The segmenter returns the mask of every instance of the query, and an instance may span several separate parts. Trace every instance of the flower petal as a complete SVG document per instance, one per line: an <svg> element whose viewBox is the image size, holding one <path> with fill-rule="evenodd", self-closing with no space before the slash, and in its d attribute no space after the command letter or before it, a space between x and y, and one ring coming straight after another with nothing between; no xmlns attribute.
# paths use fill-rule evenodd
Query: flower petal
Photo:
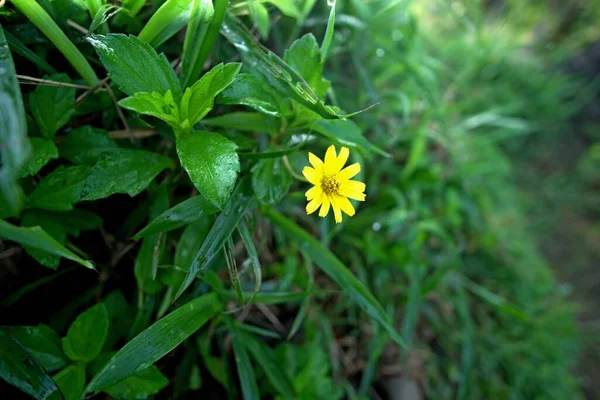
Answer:
<svg viewBox="0 0 600 400"><path fill-rule="evenodd" d="M349 155L349 149L346 147L342 147L337 158L337 161L335 167L335 173L339 172L343 167L348 159Z"/></svg>
<svg viewBox="0 0 600 400"><path fill-rule="evenodd" d="M329 146L326 152L324 159L324 171L323 169L324 174L332 174L336 172L335 170L337 159L336 151L334 145L330 145L332 146Z"/></svg>
<svg viewBox="0 0 600 400"><path fill-rule="evenodd" d="M318 186L314 186L304 193L306 194L305 195L307 200L311 200L315 198L320 196L322 193L322 191L320 187Z"/></svg>
<svg viewBox="0 0 600 400"><path fill-rule="evenodd" d="M351 187L347 186L347 182L344 184L342 184L339 190L339 194L342 196L348 197L348 198L360 201L365 201L365 199L366 195L361 191L356 190L350 186ZM353 182L357 182L355 181L350 181Z"/></svg>
<svg viewBox="0 0 600 400"><path fill-rule="evenodd" d="M355 212L355 210L348 198L341 196L336 196L336 200L335 200L337 204L343 212L350 216L354 216Z"/></svg>
<svg viewBox="0 0 600 400"><path fill-rule="evenodd" d="M321 217L323 217L327 216L328 213L330 208L331 203L329 197L327 196L323 196L323 202L320 210L318 215Z"/></svg>
<svg viewBox="0 0 600 400"><path fill-rule="evenodd" d="M323 166L323 162L320 158L313 154L314 153L309 152L308 155L309 161L312 166L318 171L322 171Z"/></svg>
<svg viewBox="0 0 600 400"><path fill-rule="evenodd" d="M366 188L366 186L363 182L350 180L341 183L341 188L346 188L350 190L360 192L364 192Z"/></svg>
<svg viewBox="0 0 600 400"><path fill-rule="evenodd" d="M307 204L306 209L307 214L311 214L315 212L321 205L323 201L323 196L319 196L311 201Z"/></svg>
<svg viewBox="0 0 600 400"><path fill-rule="evenodd" d="M337 198L333 197L331 199L331 206L333 209L336 223L341 223L342 221L342 215L340 207L337 202Z"/></svg>
<svg viewBox="0 0 600 400"><path fill-rule="evenodd" d="M355 163L345 168L338 173L338 178L341 180L346 180L350 179L356 175L361 171L361 167L359 163Z"/></svg>
<svg viewBox="0 0 600 400"><path fill-rule="evenodd" d="M302 172L304 176L308 181L314 185L319 185L322 174L313 168L309 167L304 167L302 171Z"/></svg>

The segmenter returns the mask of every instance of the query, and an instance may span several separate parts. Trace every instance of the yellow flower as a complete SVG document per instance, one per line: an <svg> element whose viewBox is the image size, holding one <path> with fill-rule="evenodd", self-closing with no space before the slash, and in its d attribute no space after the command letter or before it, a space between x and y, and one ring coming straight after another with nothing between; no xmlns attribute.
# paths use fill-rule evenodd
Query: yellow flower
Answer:
<svg viewBox="0 0 600 400"><path fill-rule="evenodd" d="M312 153L307 154L312 167L304 167L302 172L305 178L314 186L305 193L308 203L306 207L307 214L314 213L320 206L319 216L324 218L332 207L336 223L340 223L342 219L342 211L349 216L355 215L355 210L348 198L361 201L365 200L364 193L366 186L363 182L349 180L361 171L360 164L356 163L342 169L349 156L349 148L343 147L337 156L335 146L331 145L326 151L324 162Z"/></svg>

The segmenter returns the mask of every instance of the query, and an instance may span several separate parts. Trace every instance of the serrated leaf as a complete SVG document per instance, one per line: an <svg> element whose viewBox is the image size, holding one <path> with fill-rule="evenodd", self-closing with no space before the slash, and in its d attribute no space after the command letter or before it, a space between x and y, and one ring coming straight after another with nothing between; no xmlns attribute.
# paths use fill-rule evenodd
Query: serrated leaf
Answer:
<svg viewBox="0 0 600 400"><path fill-rule="evenodd" d="M205 197L221 210L225 205L235 184L240 168L239 159L236 151L237 145L218 133L203 131L195 131L190 134L184 135L177 138L177 153L182 165L187 172L192 182L204 197Z"/></svg>
<svg viewBox="0 0 600 400"><path fill-rule="evenodd" d="M163 94L171 90L175 99L179 99L181 95L181 85L164 54L159 55L149 44L133 36L128 36L121 34L111 34L107 35L93 35L87 39L94 47L111 78L125 94L133 96L137 93L156 93Z"/></svg>
<svg viewBox="0 0 600 400"><path fill-rule="evenodd" d="M80 314L70 326L66 336L62 341L63 349L66 355L73 361L83 361L87 362L93 360L100 354L108 333L109 323L109 318L107 310L103 303L99 303Z"/></svg>
<svg viewBox="0 0 600 400"><path fill-rule="evenodd" d="M60 343L60 339L57 333L51 328L45 325L41 324L37 326L27 326L9 327L5 328L10 334L14 338L34 356L40 363L47 372L52 372L61 368L67 364L67 359L62 350Z"/></svg>
<svg viewBox="0 0 600 400"><path fill-rule="evenodd" d="M101 155L107 152L112 152L119 149L118 145L109 137L107 131L87 126L72 130L64 137L59 147L60 156L70 161L75 164L82 164L93 165L99 160Z"/></svg>
<svg viewBox="0 0 600 400"><path fill-rule="evenodd" d="M160 172L167 168L173 168L173 160L158 154L142 150L126 149L119 149L118 151L102 153L100 160L93 166L83 188L80 200L94 200L107 197L116 193L124 193L133 197L143 191Z"/></svg>
<svg viewBox="0 0 600 400"><path fill-rule="evenodd" d="M128 97L119 101L119 105L127 109L143 114L153 116L160 119L173 126L178 126L179 122L179 111L177 106L174 101L171 91L168 91L163 95L156 92L150 93L138 93L133 96Z"/></svg>
<svg viewBox="0 0 600 400"><path fill-rule="evenodd" d="M124 346L91 381L85 392L95 392L113 385L133 375L138 371L147 368L176 347L201 327L223 307L215 294L211 293L197 298L178 308L145 330Z"/></svg>
<svg viewBox="0 0 600 400"><path fill-rule="evenodd" d="M292 182L292 178L289 172L285 167L281 158L267 158L258 161L252 168L252 185L258 201L264 205L270 205L279 203L288 192Z"/></svg>
<svg viewBox="0 0 600 400"><path fill-rule="evenodd" d="M242 73L237 76L233 83L224 90L217 98L218 104L232 104L245 105L263 113L275 116L278 116L282 107L278 98L278 94L264 81L260 78L248 73Z"/></svg>
<svg viewBox="0 0 600 400"><path fill-rule="evenodd" d="M82 165L69 167L61 166L51 173L42 179L28 199L29 206L48 210L71 210L74 204L80 201L81 195L92 170L89 166Z"/></svg>
<svg viewBox="0 0 600 400"><path fill-rule="evenodd" d="M26 228L15 226L5 221L0 220L0 237L12 241L19 243L24 246L27 246L45 251L74 261L88 268L94 268L93 263L84 260L59 243L39 227Z"/></svg>
<svg viewBox="0 0 600 400"><path fill-rule="evenodd" d="M54 376L54 380L64 396L65 400L80 400L85 386L85 368L83 365L73 364L64 369Z"/></svg>
<svg viewBox="0 0 600 400"><path fill-rule="evenodd" d="M37 174L41 168L47 164L52 159L58 158L58 149L52 140L48 140L46 139L34 137L30 139L33 151L26 163L22 167L19 177L22 178L28 176Z"/></svg>
<svg viewBox="0 0 600 400"><path fill-rule="evenodd" d="M205 216L211 215L219 210L202 196L198 195L182 202L164 212L154 219L144 228L133 237L137 239L145 237L157 233L169 231L194 222Z"/></svg>
<svg viewBox="0 0 600 400"><path fill-rule="evenodd" d="M66 124L67 124L75 111L75 88L63 86L50 86L40 85L29 95L29 103L31 111L38 126L42 134L47 138L53 138L57 131ZM65 74L56 74L44 78L44 79L58 82L71 83L71 79Z"/></svg>
<svg viewBox="0 0 600 400"><path fill-rule="evenodd" d="M241 63L230 63L228 64L220 64L214 67L199 80L186 90L182 98L181 105L181 121L188 120L191 127L201 120L214 106L214 98L233 82L241 67Z"/></svg>

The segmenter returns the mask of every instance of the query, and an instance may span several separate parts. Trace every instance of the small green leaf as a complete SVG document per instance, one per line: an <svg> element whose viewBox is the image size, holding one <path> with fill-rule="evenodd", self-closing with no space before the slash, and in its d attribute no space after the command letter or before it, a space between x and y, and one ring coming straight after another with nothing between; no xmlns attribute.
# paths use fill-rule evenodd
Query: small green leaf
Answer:
<svg viewBox="0 0 600 400"><path fill-rule="evenodd" d="M204 196L221 210L228 200L240 170L240 166L235 144L218 133L203 131L195 131L190 134L184 135L177 138L177 153L182 165L187 172L192 182L200 192Z"/></svg>
<svg viewBox="0 0 600 400"><path fill-rule="evenodd" d="M0 377L10 384L18 388L24 392L37 399L43 399L56 400L64 398L53 380L44 370L35 357L31 354L14 338L4 328L0 328Z"/></svg>
<svg viewBox="0 0 600 400"><path fill-rule="evenodd" d="M47 140L47 139L32 137L30 140L33 150L33 152L28 160L22 167L19 177L22 178L28 176L37 174L41 168L45 165L52 159L58 158L58 149L52 140Z"/></svg>
<svg viewBox="0 0 600 400"><path fill-rule="evenodd" d="M24 227L28 227L39 226L47 233L59 243L64 245L66 241L66 229L55 219L42 211L33 210L35 211L27 210L22 217L21 225ZM24 246L24 249L41 264L53 269L57 268L60 261L60 257L41 250Z"/></svg>
<svg viewBox="0 0 600 400"><path fill-rule="evenodd" d="M338 258L308 233L293 222L272 209L266 211L268 218L291 238L321 269L326 274L339 285L346 295L350 297L369 317L380 323L385 330L389 333L392 339L402 347L406 346L402 338L395 329L385 311L367 287L348 270L346 266L341 263Z"/></svg>
<svg viewBox="0 0 600 400"><path fill-rule="evenodd" d="M133 96L120 100L119 105L127 109L143 114L153 116L160 119L173 126L179 126L179 113L178 108L174 101L171 91L170 90L163 95L156 92L150 93L138 93Z"/></svg>
<svg viewBox="0 0 600 400"><path fill-rule="evenodd" d="M40 363L46 371L50 372L55 371L67 365L67 359L62 350L60 343L60 339L57 333L51 328L42 324L37 326L31 326L9 327L5 328L10 334L14 338L34 356Z"/></svg>
<svg viewBox="0 0 600 400"><path fill-rule="evenodd" d="M89 0L88 2L88 6L90 10L90 13L93 17L92 22L88 30L88 34L92 34L97 29L101 27L101 32L104 33L107 31L107 26L101 26L106 22L111 18L124 9L122 8L111 4L102 4L100 0L96 1L101 4L95 11L89 6Z"/></svg>
<svg viewBox="0 0 600 400"><path fill-rule="evenodd" d="M178 298L189 286L195 278L198 273L208 267L220 251L231 234L234 230L253 199L250 188L250 183L248 178L244 176L237 186L223 211L217 218L215 222L197 254L184 280L175 297Z"/></svg>
<svg viewBox="0 0 600 400"><path fill-rule="evenodd" d="M263 113L278 117L281 107L279 99L279 94L274 91L264 80L248 73L242 73L237 76L233 83L222 92L217 98L218 104L230 104L245 105Z"/></svg>
<svg viewBox="0 0 600 400"><path fill-rule="evenodd" d="M171 208L152 220L149 224L134 236L135 239L143 238L152 234L169 231L194 222L205 216L211 215L218 211L215 207L202 196L198 195L182 202Z"/></svg>
<svg viewBox="0 0 600 400"><path fill-rule="evenodd" d="M268 11L259 1L250 1L248 4L249 11L251 20L256 26L263 40L267 40L271 26Z"/></svg>
<svg viewBox="0 0 600 400"><path fill-rule="evenodd" d="M81 195L92 170L89 166L81 165L83 166L70 166L72 167L61 166L51 173L42 179L28 199L29 206L48 210L71 210L74 204L80 201Z"/></svg>
<svg viewBox="0 0 600 400"><path fill-rule="evenodd" d="M107 35L93 35L87 39L94 47L111 78L119 87L122 91L130 96L143 92L163 94L170 90L173 94L174 98L179 99L181 95L181 85L164 54L159 55L149 44L133 36L128 36L121 34L111 34Z"/></svg>
<svg viewBox="0 0 600 400"><path fill-rule="evenodd" d="M73 361L83 361L87 362L93 360L100 354L108 333L109 321L108 311L103 303L99 303L80 314L70 326L68 330L67 335L62 341L64 353Z"/></svg>
<svg viewBox="0 0 600 400"><path fill-rule="evenodd" d="M68 123L75 111L75 88L63 86L50 86L40 85L30 94L29 101L30 108L36 122L40 130L44 136L51 139L61 127ZM58 82L71 83L70 78L65 74L57 74L43 78L45 79Z"/></svg>
<svg viewBox="0 0 600 400"><path fill-rule="evenodd" d="M167 168L173 168L173 160L158 154L142 150L126 149L119 149L118 151L102 153L100 161L93 166L83 188L80 200L94 200L107 197L116 193L124 193L133 197L143 191L160 172Z"/></svg>
<svg viewBox="0 0 600 400"><path fill-rule="evenodd" d="M84 260L69 250L54 239L39 227L26 228L15 226L5 221L0 220L0 237L12 241L19 243L24 246L35 248L72 260L88 268L94 269L93 263Z"/></svg>
<svg viewBox="0 0 600 400"><path fill-rule="evenodd" d="M284 15L297 19L301 19L301 15L300 11L297 6L295 0L266 0L266 2L270 3L276 6Z"/></svg>
<svg viewBox="0 0 600 400"><path fill-rule="evenodd" d="M85 368L83 365L73 364L64 369L57 374L53 378L60 389L64 396L65 400L80 400L85 386Z"/></svg>
<svg viewBox="0 0 600 400"><path fill-rule="evenodd" d="M148 367L168 353L201 327L223 307L215 294L211 293L197 298L180 307L145 330L124 346L108 363L99 373L94 376L87 388L86 392L94 392L111 386L131 376L137 372Z"/></svg>
<svg viewBox="0 0 600 400"><path fill-rule="evenodd" d="M252 185L258 201L264 205L271 205L279 203L288 192L292 183L292 178L289 172L285 167L281 158L266 158L258 161L252 168Z"/></svg>
<svg viewBox="0 0 600 400"><path fill-rule="evenodd" d="M156 366L153 365L148 368L142 370L120 382L103 390L107 394L116 399L146 399L150 396L157 394L158 392L169 384L169 380L160 372Z"/></svg>
<svg viewBox="0 0 600 400"><path fill-rule="evenodd" d="M321 99L328 90L330 83L329 81L322 79L323 69L323 65L321 62L321 52L314 36L309 33L296 40L284 54L284 59L310 86Z"/></svg>
<svg viewBox="0 0 600 400"><path fill-rule="evenodd" d="M199 80L186 90L182 98L181 105L181 121L188 120L191 127L201 120L214 106L214 98L233 82L241 67L241 63L230 63L228 64L220 64L214 67Z"/></svg>
<svg viewBox="0 0 600 400"><path fill-rule="evenodd" d="M64 137L59 147L60 156L70 161L75 164L82 164L93 165L99 160L101 155L107 152L112 152L119 149L118 145L109 137L107 131L87 126L72 130Z"/></svg>

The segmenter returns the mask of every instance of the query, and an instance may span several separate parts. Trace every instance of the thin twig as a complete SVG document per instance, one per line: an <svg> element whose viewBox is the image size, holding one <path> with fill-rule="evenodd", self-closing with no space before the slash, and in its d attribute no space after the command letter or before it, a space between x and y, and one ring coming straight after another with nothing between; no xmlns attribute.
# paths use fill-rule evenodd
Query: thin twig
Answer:
<svg viewBox="0 0 600 400"><path fill-rule="evenodd" d="M295 173L292 168L287 157L287 155L284 155L283 158L284 164L286 168L292 177L300 181L307 182L309 181L304 178L304 177Z"/></svg>
<svg viewBox="0 0 600 400"><path fill-rule="evenodd" d="M279 332L285 335L287 334L286 330L278 319L265 304L259 303L257 303L256 306L271 323Z"/></svg>
<svg viewBox="0 0 600 400"><path fill-rule="evenodd" d="M102 80L97 84L93 87L89 89L85 92L80 95L76 100L76 107L80 105L83 100L96 91L100 90L102 91L106 91L106 90L103 86L111 79L108 76Z"/></svg>
<svg viewBox="0 0 600 400"><path fill-rule="evenodd" d="M140 129L138 130L118 130L109 132L109 137L116 139L129 139L134 138L138 139L150 137L155 135L158 133L154 130L144 129Z"/></svg>
<svg viewBox="0 0 600 400"><path fill-rule="evenodd" d="M44 86L70 87L78 89L84 89L88 90L93 88L92 87L83 85L74 84L43 79L22 75L16 75L19 80L20 84L30 84Z"/></svg>
<svg viewBox="0 0 600 400"><path fill-rule="evenodd" d="M129 131L130 129L128 124L115 96L109 85L106 82L104 85L108 91L110 97L113 102L114 105L118 115L122 122L126 130Z"/></svg>
<svg viewBox="0 0 600 400"><path fill-rule="evenodd" d="M88 29L86 29L80 25L73 21L69 19L67 19L67 23L69 26L86 35L88 34Z"/></svg>

